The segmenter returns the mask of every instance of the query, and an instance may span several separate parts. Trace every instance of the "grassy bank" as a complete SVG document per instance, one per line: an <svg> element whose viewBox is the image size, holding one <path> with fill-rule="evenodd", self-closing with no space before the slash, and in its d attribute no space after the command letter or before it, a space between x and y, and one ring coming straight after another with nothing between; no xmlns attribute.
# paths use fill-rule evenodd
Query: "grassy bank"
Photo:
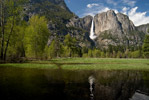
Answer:
<svg viewBox="0 0 149 100"><path fill-rule="evenodd" d="M98 70L96 69L105 70L149 70L149 59L115 59L99 58L63 58L59 59L55 59L47 61L32 61L25 63L14 63L0 64L0 67L12 67L29 68L37 68L46 69L44 68L51 69L59 69L57 68L72 70Z"/></svg>

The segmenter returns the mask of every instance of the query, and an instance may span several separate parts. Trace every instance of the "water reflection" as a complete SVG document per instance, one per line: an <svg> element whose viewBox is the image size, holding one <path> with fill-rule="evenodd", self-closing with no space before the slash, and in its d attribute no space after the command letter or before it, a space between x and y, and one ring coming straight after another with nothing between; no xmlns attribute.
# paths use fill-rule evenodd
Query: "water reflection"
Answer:
<svg viewBox="0 0 149 100"><path fill-rule="evenodd" d="M90 96L91 100L94 100L94 93L93 95L94 84L95 78L92 76L90 76L89 79L90 89L89 87L90 91Z"/></svg>
<svg viewBox="0 0 149 100"><path fill-rule="evenodd" d="M128 100L133 96L137 89L145 93L149 93L149 71L108 71L90 70L92 71L82 70L74 71L58 69L59 70L39 69L26 69L12 68L8 67L8 68L1 67L0 70L0 97L5 99L2 100L50 100L54 97L54 100L104 100Z"/></svg>

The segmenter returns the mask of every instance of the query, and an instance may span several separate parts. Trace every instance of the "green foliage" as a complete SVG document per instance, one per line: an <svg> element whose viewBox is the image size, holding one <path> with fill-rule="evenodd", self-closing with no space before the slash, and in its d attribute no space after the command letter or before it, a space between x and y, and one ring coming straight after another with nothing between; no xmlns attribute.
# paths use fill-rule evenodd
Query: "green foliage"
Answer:
<svg viewBox="0 0 149 100"><path fill-rule="evenodd" d="M28 57L39 58L43 56L43 53L45 49L46 44L47 45L49 34L50 36L49 31L47 25L47 21L45 17L44 16L40 17L37 15L34 16L33 15L29 21L29 25L26 30L25 38L26 42L26 56Z"/></svg>
<svg viewBox="0 0 149 100"><path fill-rule="evenodd" d="M1 58L2 60L6 60L9 55L10 57L9 53L10 54L14 56L14 54L17 55L14 53L18 52L18 46L20 42L18 39L19 39L17 36L21 30L21 25L22 21L21 18L23 17L22 13L23 9L22 5L27 1L25 0L1 0L0 3L0 13L1 11L0 17L1 21L0 23L2 23L0 28L1 32L0 36L1 44ZM16 44L13 52L12 48L13 49L11 41L12 42L14 42L15 41L14 45L15 44ZM18 40L18 44L16 41ZM22 34L20 34L19 37L21 37L20 35ZM18 55L20 55L19 53ZM16 31L17 30L19 31Z"/></svg>
<svg viewBox="0 0 149 100"><path fill-rule="evenodd" d="M50 53L49 51L50 57L50 58L59 57L61 57L63 53L63 49L64 51L63 47L64 48L62 44L58 41L58 39L54 40L53 40L49 48Z"/></svg>
<svg viewBox="0 0 149 100"><path fill-rule="evenodd" d="M138 50L139 51L135 51L131 53L131 57L134 58L140 58L140 51Z"/></svg>
<svg viewBox="0 0 149 100"><path fill-rule="evenodd" d="M106 52L106 58L110 58L110 52Z"/></svg>
<svg viewBox="0 0 149 100"><path fill-rule="evenodd" d="M91 49L89 49L88 53L88 57L93 57L93 54Z"/></svg>
<svg viewBox="0 0 149 100"><path fill-rule="evenodd" d="M77 53L77 48L78 50L77 46L76 42L77 44L77 40L74 38L69 35L71 34L67 34L65 37L64 43L66 44L64 45L68 47L68 50L70 50L70 54L69 55L70 57L75 54L76 51Z"/></svg>
<svg viewBox="0 0 149 100"><path fill-rule="evenodd" d="M70 48L66 47L68 46L63 46L64 50L63 55L62 53L62 57L70 57L70 52L71 52Z"/></svg>
<svg viewBox="0 0 149 100"><path fill-rule="evenodd" d="M113 51L112 56L112 58L116 58L116 53L117 52Z"/></svg>
<svg viewBox="0 0 149 100"><path fill-rule="evenodd" d="M149 35L146 35L144 41L143 47L143 51L144 57L149 58Z"/></svg>
<svg viewBox="0 0 149 100"><path fill-rule="evenodd" d="M104 52L101 52L101 58L105 58L106 56Z"/></svg>
<svg viewBox="0 0 149 100"><path fill-rule="evenodd" d="M97 58L101 57L101 51L97 49L95 49L92 51L93 57Z"/></svg>
<svg viewBox="0 0 149 100"><path fill-rule="evenodd" d="M117 56L117 58L122 58L122 52L118 51Z"/></svg>
<svg viewBox="0 0 149 100"><path fill-rule="evenodd" d="M88 58L88 54L87 53L83 53L83 58Z"/></svg>
<svg viewBox="0 0 149 100"><path fill-rule="evenodd" d="M12 36L14 38L10 38L10 44L8 48L8 57L14 59L14 56L16 58L25 57L25 52L24 41L25 43L24 39L26 26L26 22L22 22L22 24L20 25L15 26Z"/></svg>
<svg viewBox="0 0 149 100"><path fill-rule="evenodd" d="M129 49L126 49L125 53L125 57L128 58L129 56Z"/></svg>

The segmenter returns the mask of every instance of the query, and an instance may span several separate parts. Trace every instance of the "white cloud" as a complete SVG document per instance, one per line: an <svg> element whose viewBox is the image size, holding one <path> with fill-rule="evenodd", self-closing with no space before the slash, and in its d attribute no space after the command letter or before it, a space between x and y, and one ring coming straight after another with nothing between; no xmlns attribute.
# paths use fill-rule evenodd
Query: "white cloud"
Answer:
<svg viewBox="0 0 149 100"><path fill-rule="evenodd" d="M94 16L99 13L108 11L109 10L111 9L107 7L98 7L96 8L88 10L90 9L86 9L86 12L81 16L85 16L89 15Z"/></svg>
<svg viewBox="0 0 149 100"><path fill-rule="evenodd" d="M104 6L105 5L101 3L97 4L93 3L94 4L88 4L87 7L84 12L81 16L82 17L89 15L94 16L97 14L104 12L106 12L111 9L111 8ZM118 13L118 10L114 9L112 9L116 12L114 13Z"/></svg>
<svg viewBox="0 0 149 100"><path fill-rule="evenodd" d="M133 7L135 6L136 2L137 1L131 0L123 0L122 2L127 5Z"/></svg>
<svg viewBox="0 0 149 100"><path fill-rule="evenodd" d="M118 8L116 8L112 7L115 12L116 13L120 12L119 11L124 14L129 16L130 20L132 20L135 25L135 26L139 26L140 25L149 23L149 16L147 16L147 12L148 14L149 12L145 11L146 12L139 12L137 11L138 7L134 7L136 3L136 1L132 0L121 0L123 4L124 5L118 5L119 3L118 4L117 2ZM79 16L83 17L89 15L93 16L99 13L105 12L111 9L111 8L106 6L102 3L97 4L95 3L91 4L88 4L86 9L84 9L84 13ZM107 3L112 4L112 1L114 1L114 0L107 0ZM121 9L118 9L122 6L125 6ZM114 6L114 2L113 3Z"/></svg>
<svg viewBox="0 0 149 100"><path fill-rule="evenodd" d="M128 11L128 15L131 21L132 20L136 26L139 26L140 25L149 23L149 16L146 16L146 13L148 12L137 12L138 7L134 7L136 8L133 8Z"/></svg>
<svg viewBox="0 0 149 100"><path fill-rule="evenodd" d="M126 7L123 7L122 11L121 12L126 15L128 10L130 9Z"/></svg>
<svg viewBox="0 0 149 100"><path fill-rule="evenodd" d="M88 4L87 7L90 8L97 6L99 6L99 4L93 3L92 4Z"/></svg>
<svg viewBox="0 0 149 100"><path fill-rule="evenodd" d="M147 12L137 12L138 7L130 8L132 9L125 7L124 7L121 12L124 14L128 15L130 20L132 20L135 25L135 26L139 26L140 25L149 23L149 16L146 15Z"/></svg>
<svg viewBox="0 0 149 100"><path fill-rule="evenodd" d="M104 8L98 11L98 13L105 12L111 9L107 7Z"/></svg>

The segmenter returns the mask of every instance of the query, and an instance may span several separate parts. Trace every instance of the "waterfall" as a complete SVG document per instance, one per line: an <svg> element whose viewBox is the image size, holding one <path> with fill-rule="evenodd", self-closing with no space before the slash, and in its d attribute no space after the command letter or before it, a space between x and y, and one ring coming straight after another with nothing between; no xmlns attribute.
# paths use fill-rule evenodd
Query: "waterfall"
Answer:
<svg viewBox="0 0 149 100"><path fill-rule="evenodd" d="M94 16L93 18L90 31L90 37L93 41L96 37L94 31Z"/></svg>

